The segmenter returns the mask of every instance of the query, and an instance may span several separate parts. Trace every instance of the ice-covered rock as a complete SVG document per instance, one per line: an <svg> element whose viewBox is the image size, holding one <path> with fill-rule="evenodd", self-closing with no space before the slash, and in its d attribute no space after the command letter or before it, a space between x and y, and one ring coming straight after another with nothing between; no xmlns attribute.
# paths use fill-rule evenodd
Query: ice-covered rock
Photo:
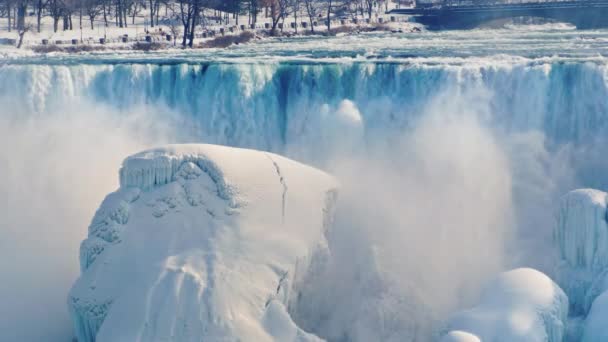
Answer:
<svg viewBox="0 0 608 342"><path fill-rule="evenodd" d="M442 342L452 341L517 342L534 342L538 341L559 342L563 339L568 312L568 299L562 290L548 277L537 270L526 268L522 268L502 273L486 287L477 306L471 309L457 313L449 321L447 327L447 335L443 337Z"/></svg>
<svg viewBox="0 0 608 342"><path fill-rule="evenodd" d="M584 322L583 336L581 340L583 342L589 342L608 341L608 290L596 298L592 305L590 310Z"/></svg>
<svg viewBox="0 0 608 342"><path fill-rule="evenodd" d="M608 268L608 224L606 220L606 192L590 189L578 189L570 192L561 198L559 210L558 223L554 233L555 241L560 259L557 281L566 293L570 301L571 313L578 315L585 314L594 298L599 295L597 288L603 286L600 283L596 284L594 292L590 298L586 298L591 287L597 281L604 282L598 277Z"/></svg>
<svg viewBox="0 0 608 342"><path fill-rule="evenodd" d="M570 316L566 326L566 330L563 341L566 342L571 342L580 341L582 337L584 325L584 317L580 316Z"/></svg>
<svg viewBox="0 0 608 342"><path fill-rule="evenodd" d="M608 268L595 277L588 289L586 290L582 308L585 314L589 312L595 299L603 293L608 291Z"/></svg>
<svg viewBox="0 0 608 342"><path fill-rule="evenodd" d="M68 303L79 342L100 341L318 341L317 337L303 331L293 322L286 308L297 270L307 270L306 264L311 252L324 244L324 234L330 220L337 184L333 178L318 170L271 153L209 145L173 145L143 152L126 159L120 172L120 188L105 199L92 221L87 239L82 243L80 256L82 273L70 291Z"/></svg>

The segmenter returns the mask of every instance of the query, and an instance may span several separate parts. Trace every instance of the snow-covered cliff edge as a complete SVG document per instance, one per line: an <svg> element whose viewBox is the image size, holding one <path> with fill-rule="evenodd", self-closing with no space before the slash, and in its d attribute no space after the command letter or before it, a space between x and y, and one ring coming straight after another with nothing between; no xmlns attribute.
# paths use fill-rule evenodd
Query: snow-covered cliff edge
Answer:
<svg viewBox="0 0 608 342"><path fill-rule="evenodd" d="M267 341L314 341L318 338L301 330L291 319L286 308L296 273L307 269L307 259L316 248L324 245L324 233L330 221L337 185L333 178L318 170L270 153L209 145L173 145L140 153L126 159L120 172L120 188L105 199L89 227L89 236L81 245L81 276L72 287L68 301L78 341L229 341L244 340Z"/></svg>

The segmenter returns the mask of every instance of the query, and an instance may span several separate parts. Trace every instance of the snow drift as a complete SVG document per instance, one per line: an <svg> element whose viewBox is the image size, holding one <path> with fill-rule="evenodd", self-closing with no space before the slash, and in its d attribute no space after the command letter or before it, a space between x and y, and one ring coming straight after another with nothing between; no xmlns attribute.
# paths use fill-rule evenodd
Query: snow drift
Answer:
<svg viewBox="0 0 608 342"><path fill-rule="evenodd" d="M473 342L477 341L492 342L533 342L538 341L559 342L563 339L568 310L568 299L562 290L548 277L542 273L533 269L524 268L505 272L500 275L486 287L481 297L479 305L472 309L457 313L448 324L448 333L442 338L441 342L459 341Z"/></svg>
<svg viewBox="0 0 608 342"><path fill-rule="evenodd" d="M325 246L324 233L328 228L336 195L336 182L325 173L271 153L208 145L174 145L140 153L126 159L120 172L120 188L105 199L92 221L87 239L82 242L80 254L82 273L70 292L68 302L78 341L200 341L206 339L217 341L251 340L260 341L314 341L318 338L299 329L290 317L286 308L290 297L295 295L294 279L307 270L312 252Z"/></svg>

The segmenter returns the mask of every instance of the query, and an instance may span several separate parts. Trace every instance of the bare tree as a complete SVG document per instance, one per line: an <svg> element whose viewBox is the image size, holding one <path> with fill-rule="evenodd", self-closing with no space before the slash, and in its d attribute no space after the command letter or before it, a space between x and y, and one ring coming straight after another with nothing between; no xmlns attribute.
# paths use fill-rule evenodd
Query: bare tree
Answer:
<svg viewBox="0 0 608 342"><path fill-rule="evenodd" d="M139 1L132 1L129 8L131 14L132 20L132 24L135 25L135 17L140 13L142 5ZM151 25L153 28L153 18L151 21Z"/></svg>
<svg viewBox="0 0 608 342"><path fill-rule="evenodd" d="M193 9L192 2L188 0L178 0L180 8L180 18L182 23L183 29L182 46L186 47L190 28L190 23L192 19L193 13Z"/></svg>
<svg viewBox="0 0 608 342"><path fill-rule="evenodd" d="M331 29L331 16L333 9L332 4L333 6L333 0L325 0L327 4L326 11L327 14L326 17L327 32L329 33Z"/></svg>
<svg viewBox="0 0 608 342"><path fill-rule="evenodd" d="M126 27L127 27L126 13L127 11L127 0L116 0L115 9L115 17L117 25L121 28Z"/></svg>
<svg viewBox="0 0 608 342"><path fill-rule="evenodd" d="M27 0L20 0L16 2L16 6L17 11L16 22L17 30L19 31L24 29L26 25L25 21L28 3Z"/></svg>
<svg viewBox="0 0 608 342"><path fill-rule="evenodd" d="M365 8L369 18L371 19L372 17L373 8L375 1L376 0L364 0L365 2Z"/></svg>
<svg viewBox="0 0 608 342"><path fill-rule="evenodd" d="M28 10L33 11L36 16L35 30L41 31L41 23L46 14L53 19L53 31L57 32L61 22L65 31L74 29L73 20L77 14L81 29L84 20L89 22L88 26L94 31L95 20L102 16L106 28L113 19L118 27L127 27L129 21L134 24L143 8L147 9L146 18L151 28L158 25L162 5L165 5L164 18L177 18L181 23L182 28L174 38L182 36L182 46L192 46L195 39L195 29L206 26L208 18L226 24L233 20L239 23L239 17L248 13L249 24L255 24L260 13L266 13L266 17L271 20L271 34L276 35L280 26L282 31L286 21L293 18L297 26L298 21L308 21L313 32L317 29L315 23L325 15L327 28L331 30L331 21L335 13L349 12L353 13L360 10L365 5L373 4L374 9L381 4L387 5L388 0L0 0L0 16L7 16L9 30L23 27Z"/></svg>
<svg viewBox="0 0 608 342"><path fill-rule="evenodd" d="M297 24L298 17L298 13L300 9L301 1L302 0L291 0L292 10L294 17L295 26L295 30L296 34L298 31L297 26L298 28L298 22Z"/></svg>
<svg viewBox="0 0 608 342"><path fill-rule="evenodd" d="M94 30L94 23L95 19L102 11L102 6L104 10L105 9L105 5L102 1L96 0L85 0L85 1L84 5L86 9L86 13L89 18L91 31L92 30Z"/></svg>
<svg viewBox="0 0 608 342"><path fill-rule="evenodd" d="M58 32L58 25L60 18L64 15L65 9L64 3L60 0L49 0L48 5L48 9L50 14L53 19L53 28L54 32Z"/></svg>
<svg viewBox="0 0 608 342"><path fill-rule="evenodd" d="M10 0L6 0L5 3L5 8L7 13L8 27L8 32L11 32L12 28L12 24L11 19L12 19L11 15L12 9L12 1Z"/></svg>
<svg viewBox="0 0 608 342"><path fill-rule="evenodd" d="M18 43L17 48L21 48L23 43L23 39L26 33L30 31L32 29L32 25L29 23L24 23L23 26L19 27L18 30L19 39Z"/></svg>
<svg viewBox="0 0 608 342"><path fill-rule="evenodd" d="M284 21L285 16L288 14L289 0L265 0L262 2L265 7L270 8L270 17L272 21L272 25L271 32L272 35L276 35L276 30L279 23L280 22Z"/></svg>
<svg viewBox="0 0 608 342"><path fill-rule="evenodd" d="M190 37L189 38L188 46L192 49L195 37L195 30L200 10L200 0L191 0L191 2L193 2L192 6L192 10L191 27L189 33Z"/></svg>
<svg viewBox="0 0 608 342"><path fill-rule="evenodd" d="M155 26L155 22L154 20L156 16L158 22L158 13L160 5L159 6L160 1L158 0L149 0L149 8L150 22L150 26L153 27Z"/></svg>
<svg viewBox="0 0 608 342"><path fill-rule="evenodd" d="M260 5L258 0L250 0L246 3L248 4L249 14L249 21L248 19L249 24L256 24L257 22L257 16L259 12L259 7Z"/></svg>
<svg viewBox="0 0 608 342"><path fill-rule="evenodd" d="M311 30L314 34L314 22L320 12L319 7L319 1L317 0L303 0L306 11L310 23L311 29Z"/></svg>
<svg viewBox="0 0 608 342"><path fill-rule="evenodd" d="M171 33L173 40L173 46L176 46L176 40L178 35L180 35L181 31L180 27L177 20L176 19L172 19L174 20L169 21L169 29Z"/></svg>
<svg viewBox="0 0 608 342"><path fill-rule="evenodd" d="M43 10L46 5L46 1L41 0L37 0L36 4L37 24L37 32L40 33L41 31L41 24L42 14Z"/></svg>

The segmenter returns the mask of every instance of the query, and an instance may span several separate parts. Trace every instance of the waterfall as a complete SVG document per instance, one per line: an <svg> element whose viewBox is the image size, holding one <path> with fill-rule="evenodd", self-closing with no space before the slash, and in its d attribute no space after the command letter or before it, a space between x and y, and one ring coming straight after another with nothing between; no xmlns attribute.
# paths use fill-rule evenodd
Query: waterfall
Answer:
<svg viewBox="0 0 608 342"><path fill-rule="evenodd" d="M355 307L323 303L323 297L305 298L309 305L290 309L298 324L323 337L347 336L374 339L402 338L392 330L369 336L378 326L393 327L421 333L413 338L426 339L452 310L472 304L455 298L474 298L476 288L489 275L508 267L533 266L552 276L551 233L558 196L576 187L608 188L608 166L603 149L608 135L608 63L602 59L590 60L514 59L504 63L486 63L479 57L456 63L429 60L389 61L234 63L214 62L198 63L90 62L8 63L0 66L0 133L5 150L0 156L0 169L8 181L0 189L11 197L3 224L14 228L9 235L28 227L45 228L38 240L55 241L69 228L74 236L61 236L71 244L64 252L74 264L62 271L65 278L74 278L78 271L77 246L101 197L119 183L115 171L121 158L138 150L168 142L203 142L272 151L326 169L352 184L364 179L366 183L350 192L360 200L337 210L344 217L355 213L364 218L373 211L382 218L380 228L352 217L348 223L361 229L351 241L361 247L360 252L344 248L339 256L344 263L355 262L343 278L361 282L348 289L330 281L325 285L341 296L342 304L362 295L372 298ZM430 218L436 228L470 229L466 232L444 231L441 244L430 246L438 232L412 239L391 227L424 228ZM26 206L45 208L49 199L56 201L40 219L25 222L18 213ZM492 251L485 244L450 249L452 242L463 236L491 239ZM385 192L378 190L369 199L365 197L377 184L398 204L379 208ZM402 320L389 321L377 309L381 303ZM350 233L346 226L329 239L330 246ZM13 248L23 255L36 248L16 244ZM68 287L49 291L63 300ZM366 331L347 332L354 321ZM437 276L448 260L452 272ZM413 219L385 216L402 211ZM453 270L471 264L465 275ZM468 217L467 212L479 210L480 218ZM344 164L344 154L357 162ZM426 261L427 251L439 257ZM366 241L371 237L384 250ZM434 252L448 249L452 255ZM418 271L424 281L416 283ZM307 294L318 293L314 285ZM327 316L326 324L315 320ZM446 291L442 284L455 285ZM431 304L420 297L437 300ZM32 271L43 266L33 263ZM68 263L57 258L56 265ZM321 316L316 310L323 304ZM381 231L384 238L373 235Z"/></svg>
<svg viewBox="0 0 608 342"><path fill-rule="evenodd" d="M527 63L493 66L472 63L463 65L375 63L309 64L290 63L268 64L145 64L7 65L0 69L0 101L14 104L8 115L47 115L86 99L95 104L104 104L121 113L127 113L135 107L173 112L188 130L193 130L203 140L223 144L281 151L287 146L300 143L320 128L319 115L325 106L336 107L344 98L352 101L362 113L366 135L371 140L406 131L432 101L442 94L471 95L473 106L481 105L489 108L490 117L484 118L493 127L506 133L539 130L553 141L580 143L606 132L608 122L608 65L599 63Z"/></svg>

